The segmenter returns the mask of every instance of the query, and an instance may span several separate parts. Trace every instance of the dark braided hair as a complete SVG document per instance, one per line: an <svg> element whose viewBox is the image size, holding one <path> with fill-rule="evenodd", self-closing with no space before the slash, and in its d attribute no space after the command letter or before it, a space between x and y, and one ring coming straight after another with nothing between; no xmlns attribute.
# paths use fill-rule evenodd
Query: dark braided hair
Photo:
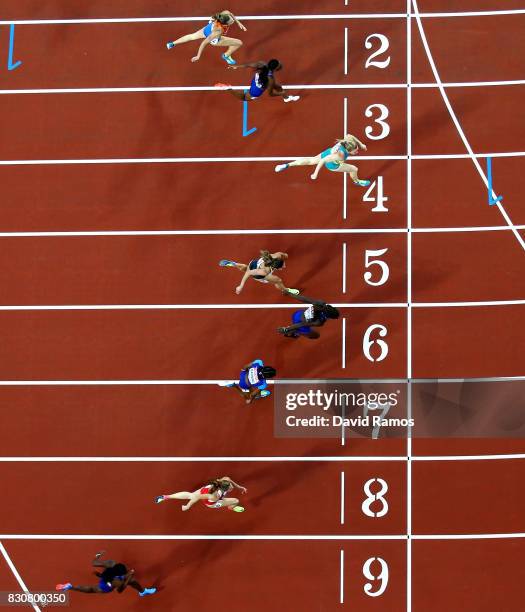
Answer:
<svg viewBox="0 0 525 612"><path fill-rule="evenodd" d="M107 583L111 583L115 577L120 576L125 576L127 573L127 569L125 565L121 563L116 563L114 566L106 568L101 572L96 572L96 575Z"/></svg>
<svg viewBox="0 0 525 612"><path fill-rule="evenodd" d="M266 87L268 83L268 76L269 72L274 70L279 67L280 63L277 59L271 59L268 63L258 70L259 79L263 86Z"/></svg>

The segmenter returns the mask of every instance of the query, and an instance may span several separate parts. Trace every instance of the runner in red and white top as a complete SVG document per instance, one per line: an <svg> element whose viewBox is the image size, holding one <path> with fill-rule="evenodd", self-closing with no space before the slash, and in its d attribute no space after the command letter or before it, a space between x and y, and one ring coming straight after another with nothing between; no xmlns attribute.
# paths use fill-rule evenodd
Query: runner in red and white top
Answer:
<svg viewBox="0 0 525 612"><path fill-rule="evenodd" d="M216 509L224 507L235 512L243 512L244 508L239 505L239 499L225 496L235 488L240 490L243 495L247 492L246 488L236 483L229 476L215 479L193 492L178 492L173 494L156 496L155 501L158 504L169 499L184 500L188 501L180 508L184 511L189 510L193 505L200 501L207 507Z"/></svg>

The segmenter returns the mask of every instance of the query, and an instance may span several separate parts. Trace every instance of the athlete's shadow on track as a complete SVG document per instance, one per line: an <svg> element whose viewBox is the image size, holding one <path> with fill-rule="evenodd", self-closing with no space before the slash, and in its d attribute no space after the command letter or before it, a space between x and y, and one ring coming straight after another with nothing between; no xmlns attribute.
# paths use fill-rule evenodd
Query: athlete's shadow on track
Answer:
<svg viewBox="0 0 525 612"><path fill-rule="evenodd" d="M311 477L314 472L325 466L325 462L321 460L318 462L290 462L286 464L286 469L282 469L277 472L273 463L264 467L255 468L247 472L244 477L246 481L250 483L250 489L257 489L258 493L255 497L250 496L249 504L258 507L262 504L263 500L270 495L274 495L285 491L300 481ZM327 449L320 445L303 454L306 456L311 456L315 455L317 450L321 453Z"/></svg>
<svg viewBox="0 0 525 612"><path fill-rule="evenodd" d="M170 584L168 588L165 583L169 580L179 582L178 574L184 571L184 586L193 580L202 581L202 576L197 572L193 571L189 572L188 568L192 566L209 566L223 557L231 554L231 546L237 544L233 542L220 540L195 540L187 541L172 541L170 553L149 566L141 565L139 558L134 566L131 562L136 562L132 550L127 557L129 567L137 567L144 576L152 576L148 580L148 586L153 586L161 591L167 588L171 590L178 586L182 587L182 584Z"/></svg>

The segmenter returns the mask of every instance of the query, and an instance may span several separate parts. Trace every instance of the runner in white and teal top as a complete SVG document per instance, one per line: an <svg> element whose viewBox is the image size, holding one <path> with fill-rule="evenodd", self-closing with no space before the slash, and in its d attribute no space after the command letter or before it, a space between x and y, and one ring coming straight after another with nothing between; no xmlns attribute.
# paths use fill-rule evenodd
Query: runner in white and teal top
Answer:
<svg viewBox="0 0 525 612"><path fill-rule="evenodd" d="M349 174L355 184L363 187L370 186L370 180L360 180L358 177L358 171L357 167L345 162L350 155L355 155L361 150L367 150L367 147L353 135L347 134L343 139L337 140L335 145L326 149L316 156L297 159L289 163L280 164L275 167L275 172L281 172L291 167L298 166L317 166L311 175L311 179L316 180L322 166L333 172L345 172Z"/></svg>

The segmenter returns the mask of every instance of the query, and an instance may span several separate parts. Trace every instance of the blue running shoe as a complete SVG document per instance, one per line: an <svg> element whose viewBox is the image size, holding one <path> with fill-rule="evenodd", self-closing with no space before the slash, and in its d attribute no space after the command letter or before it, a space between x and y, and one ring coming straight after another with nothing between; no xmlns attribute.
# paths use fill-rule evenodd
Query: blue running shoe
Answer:
<svg viewBox="0 0 525 612"><path fill-rule="evenodd" d="M372 183L368 180L359 180L355 183L358 185L362 187L366 187L370 185Z"/></svg>
<svg viewBox="0 0 525 612"><path fill-rule="evenodd" d="M224 267L235 267L236 264L237 263L232 261L223 259L224 260L220 260L219 265L219 266Z"/></svg>
<svg viewBox="0 0 525 612"><path fill-rule="evenodd" d="M271 393L271 391L267 390L262 390L259 395L257 395L255 399L260 399L269 396Z"/></svg>
<svg viewBox="0 0 525 612"><path fill-rule="evenodd" d="M236 65L237 62L231 57L226 55L227 54L222 54L222 59L228 63L230 65Z"/></svg>
<svg viewBox="0 0 525 612"><path fill-rule="evenodd" d="M157 504L159 504L164 501L164 495L160 495L156 497L155 498L154 502Z"/></svg>
<svg viewBox="0 0 525 612"><path fill-rule="evenodd" d="M174 42L168 42L166 45L166 46L168 50L174 48L175 46Z"/></svg>
<svg viewBox="0 0 525 612"><path fill-rule="evenodd" d="M157 589L155 588L143 588L145 589L141 592L139 592L139 596L142 597L147 595L151 595L155 593L156 593Z"/></svg>

